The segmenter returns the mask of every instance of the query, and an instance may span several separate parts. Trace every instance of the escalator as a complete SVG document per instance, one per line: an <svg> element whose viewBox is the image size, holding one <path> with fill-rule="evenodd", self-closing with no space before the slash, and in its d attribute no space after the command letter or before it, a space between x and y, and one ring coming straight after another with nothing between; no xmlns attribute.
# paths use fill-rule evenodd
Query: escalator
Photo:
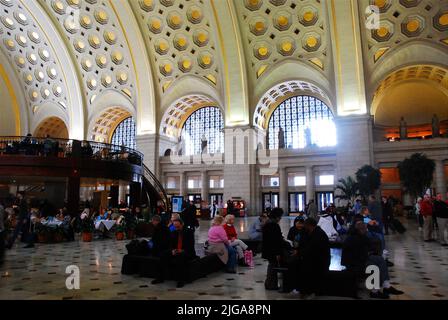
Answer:
<svg viewBox="0 0 448 320"><path fill-rule="evenodd" d="M171 212L171 205L166 192L164 188L160 182L156 177L149 169L146 165L143 164L142 186L143 202L146 202L152 208L156 208L158 203L163 204L166 212Z"/></svg>

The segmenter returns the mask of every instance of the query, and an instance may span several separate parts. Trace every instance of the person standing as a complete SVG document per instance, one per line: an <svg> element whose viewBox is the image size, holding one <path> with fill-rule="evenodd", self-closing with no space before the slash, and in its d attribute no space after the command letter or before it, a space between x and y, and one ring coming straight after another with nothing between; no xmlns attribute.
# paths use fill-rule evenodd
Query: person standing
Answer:
<svg viewBox="0 0 448 320"><path fill-rule="evenodd" d="M426 193L423 200L421 203L420 208L420 212L423 217L424 222L423 227L423 232L424 240L425 242L429 242L434 241L432 235L433 237L433 207L430 196Z"/></svg>
<svg viewBox="0 0 448 320"><path fill-rule="evenodd" d="M198 223L196 215L196 207L192 201L189 202L188 201L184 209L181 214L181 217L185 225L185 228L189 229L193 231L194 234L195 230L195 229L198 225Z"/></svg>
<svg viewBox="0 0 448 320"><path fill-rule="evenodd" d="M423 223L424 225L423 217L421 213L421 204L423 199L420 197L419 196L415 205L415 213L417 216L418 223L419 227L419 231L422 231L423 229Z"/></svg>
<svg viewBox="0 0 448 320"><path fill-rule="evenodd" d="M318 218L318 209L316 204L314 200L315 199L311 199L308 204L308 208L306 213L308 218L312 218L316 220L317 222Z"/></svg>
<svg viewBox="0 0 448 320"><path fill-rule="evenodd" d="M11 249L15 241L19 234L27 223L28 216L29 214L28 203L24 196L24 194L19 192L17 195L17 199L19 203L19 210L16 227L15 228L13 233L6 247L6 248Z"/></svg>
<svg viewBox="0 0 448 320"><path fill-rule="evenodd" d="M5 238L5 229L4 222L5 216L4 218L5 212L4 207L2 203L0 201L0 266L1 266L3 262L3 258L5 246L4 240Z"/></svg>
<svg viewBox="0 0 448 320"><path fill-rule="evenodd" d="M390 234L389 233L389 226L393 218L393 208L392 199L387 199L387 198L383 196L382 199L381 206L382 204L382 221L384 226L385 234L386 235Z"/></svg>
<svg viewBox="0 0 448 320"><path fill-rule="evenodd" d="M263 240L262 245L262 258L268 260L267 274L265 282L265 290L278 290L278 275L275 269L285 264L286 259L285 248L285 241L283 237L279 223L283 215L283 209L279 208L274 208L269 214L269 221L263 226L262 233Z"/></svg>
<svg viewBox="0 0 448 320"><path fill-rule="evenodd" d="M212 220L217 214L218 216L218 207L216 203L216 201L212 201L214 202L210 205L210 212Z"/></svg>
<svg viewBox="0 0 448 320"><path fill-rule="evenodd" d="M331 259L329 238L325 232L317 225L317 221L312 218L308 218L304 224L305 231L307 235L307 239L304 244L299 250L299 255L301 259L299 279L299 292L304 295L322 294L323 285L329 270Z"/></svg>
<svg viewBox="0 0 448 320"><path fill-rule="evenodd" d="M448 246L448 244L445 237L445 231L448 230L448 205L442 198L442 194L438 193L440 194L437 194L436 199L434 202L434 215L437 219L438 225L438 237L439 241L442 246Z"/></svg>

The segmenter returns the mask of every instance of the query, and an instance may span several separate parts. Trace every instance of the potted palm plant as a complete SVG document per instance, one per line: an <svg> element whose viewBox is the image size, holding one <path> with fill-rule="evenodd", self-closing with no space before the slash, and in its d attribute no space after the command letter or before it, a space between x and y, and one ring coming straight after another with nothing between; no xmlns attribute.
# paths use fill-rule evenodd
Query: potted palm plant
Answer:
<svg viewBox="0 0 448 320"><path fill-rule="evenodd" d="M35 226L35 232L37 236L37 241L40 243L44 243L48 242L49 235L49 231L48 228L41 223L37 223Z"/></svg>
<svg viewBox="0 0 448 320"><path fill-rule="evenodd" d="M124 222L121 223L116 225L115 233L116 237L116 240L124 240L125 232L125 227Z"/></svg>
<svg viewBox="0 0 448 320"><path fill-rule="evenodd" d="M94 224L93 220L90 219L86 217L86 218L82 220L81 225L82 240L85 242L91 242L93 239Z"/></svg>
<svg viewBox="0 0 448 320"><path fill-rule="evenodd" d="M64 238L64 231L62 227L58 226L53 231L53 241L57 243L59 242L63 242Z"/></svg>

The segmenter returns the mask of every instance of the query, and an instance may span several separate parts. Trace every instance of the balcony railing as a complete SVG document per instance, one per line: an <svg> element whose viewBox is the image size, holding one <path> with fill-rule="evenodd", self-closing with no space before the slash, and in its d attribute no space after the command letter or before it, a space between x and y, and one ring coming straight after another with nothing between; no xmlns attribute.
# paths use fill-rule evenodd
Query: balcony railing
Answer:
<svg viewBox="0 0 448 320"><path fill-rule="evenodd" d="M0 156L15 155L46 157L73 158L90 159L95 160L121 162L126 162L135 165L141 166L143 162L143 154L133 149L127 147L90 141L82 141L70 139L40 138L27 136L2 136L0 139Z"/></svg>

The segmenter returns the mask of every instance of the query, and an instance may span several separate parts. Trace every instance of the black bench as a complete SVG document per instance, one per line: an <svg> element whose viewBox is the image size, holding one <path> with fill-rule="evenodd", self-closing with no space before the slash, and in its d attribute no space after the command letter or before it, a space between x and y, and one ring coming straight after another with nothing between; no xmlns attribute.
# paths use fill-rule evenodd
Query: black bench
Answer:
<svg viewBox="0 0 448 320"><path fill-rule="evenodd" d="M330 270L327 274L323 282L323 286L321 296L332 296L343 297L356 298L358 290L358 279L355 273L347 270L337 271ZM274 268L275 272L276 271L283 274L288 271L288 268L280 268ZM282 286L284 285L282 282Z"/></svg>
<svg viewBox="0 0 448 320"><path fill-rule="evenodd" d="M160 261L160 258L147 255L136 255L127 254L123 258L121 273L127 275L137 274L142 277L155 278L158 274L158 265ZM215 253L213 254L191 260L188 264L188 272L187 270L188 277L187 281L191 282L195 280L206 276L211 273L219 271L223 269L224 265ZM173 266L165 270L165 279L169 280L174 279L175 271Z"/></svg>

